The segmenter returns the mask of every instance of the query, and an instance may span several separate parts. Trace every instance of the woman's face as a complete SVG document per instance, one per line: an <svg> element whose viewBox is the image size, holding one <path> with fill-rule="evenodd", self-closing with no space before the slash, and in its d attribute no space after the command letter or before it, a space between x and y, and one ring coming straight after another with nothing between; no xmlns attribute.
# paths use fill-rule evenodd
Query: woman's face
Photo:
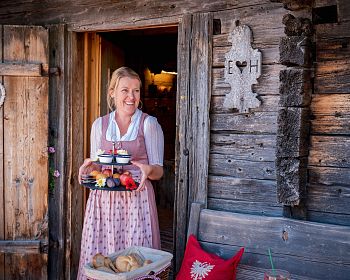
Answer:
<svg viewBox="0 0 350 280"><path fill-rule="evenodd" d="M117 107L118 114L126 115L130 116L134 114L139 104L140 100L140 84L139 80L135 78L124 77L119 80L118 85L111 94L115 103L116 109Z"/></svg>

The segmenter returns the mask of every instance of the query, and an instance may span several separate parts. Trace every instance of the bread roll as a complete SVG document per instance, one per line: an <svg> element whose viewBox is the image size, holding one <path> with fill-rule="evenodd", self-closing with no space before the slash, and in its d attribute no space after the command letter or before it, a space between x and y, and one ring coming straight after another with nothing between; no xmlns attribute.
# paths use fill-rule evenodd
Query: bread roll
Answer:
<svg viewBox="0 0 350 280"><path fill-rule="evenodd" d="M127 272L132 271L141 267L138 263L136 258L133 256L128 255L126 256L118 256L115 261L115 266L119 271L123 272Z"/></svg>
<svg viewBox="0 0 350 280"><path fill-rule="evenodd" d="M94 268L96 268L103 267L104 265L105 258L102 254L98 253L97 254L93 256L92 263Z"/></svg>

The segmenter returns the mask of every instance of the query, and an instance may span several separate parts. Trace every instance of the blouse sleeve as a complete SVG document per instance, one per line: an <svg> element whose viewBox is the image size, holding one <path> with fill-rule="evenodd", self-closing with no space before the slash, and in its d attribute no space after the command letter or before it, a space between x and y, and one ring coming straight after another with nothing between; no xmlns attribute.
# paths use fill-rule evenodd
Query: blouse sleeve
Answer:
<svg viewBox="0 0 350 280"><path fill-rule="evenodd" d="M144 132L145 142L149 163L149 164L153 165L157 164L158 165L163 166L164 146L164 137L162 129L156 118L151 116L149 116L145 119L144 124Z"/></svg>
<svg viewBox="0 0 350 280"><path fill-rule="evenodd" d="M101 118L97 118L92 125L90 137L90 158L93 159L97 157L97 152L99 148L100 150L101 145L102 133L102 118L100 117Z"/></svg>

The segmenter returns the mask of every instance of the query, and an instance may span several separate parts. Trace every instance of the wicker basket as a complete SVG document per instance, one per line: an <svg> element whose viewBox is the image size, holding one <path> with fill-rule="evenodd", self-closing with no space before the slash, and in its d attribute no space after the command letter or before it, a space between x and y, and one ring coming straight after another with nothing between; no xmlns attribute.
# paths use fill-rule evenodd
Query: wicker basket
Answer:
<svg viewBox="0 0 350 280"><path fill-rule="evenodd" d="M133 279L142 280L140 279L149 280L168 280L169 276L171 262L172 258L172 254L164 251L138 246L134 246L107 256L113 261L120 255L127 255L131 253L138 253L146 259L152 260L152 263L136 270L130 272L120 273L114 273L98 270L94 268L90 262L84 266L84 274L89 278L100 280L129 280Z"/></svg>
<svg viewBox="0 0 350 280"><path fill-rule="evenodd" d="M169 278L170 269L170 265L168 266L157 273L155 273L152 271L149 275L137 278L134 280L168 280Z"/></svg>

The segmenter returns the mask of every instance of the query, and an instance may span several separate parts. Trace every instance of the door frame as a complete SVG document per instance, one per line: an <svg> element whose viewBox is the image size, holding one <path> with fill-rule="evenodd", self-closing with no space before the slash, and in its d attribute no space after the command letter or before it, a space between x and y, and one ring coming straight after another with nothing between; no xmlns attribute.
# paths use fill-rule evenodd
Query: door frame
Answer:
<svg viewBox="0 0 350 280"><path fill-rule="evenodd" d="M167 22L163 25L159 25L159 19L154 21L154 25L140 26L117 26L113 28L98 30L93 26L86 28L83 32L96 31L113 31L157 27L178 26L178 67L177 96L176 137L175 173L174 234L175 252L174 257L175 271L179 270L183 256L187 239L187 229L191 203L195 201L206 205L209 152L209 113L211 92L212 46L212 13L199 13L191 15L184 15L173 22ZM61 155L61 161L66 169L65 194L61 203L65 213L66 226L64 235L65 239L65 274L66 280L75 277L78 269L82 226L84 214L83 200L84 196L77 180L78 170L84 158L84 125L84 103L81 99L84 94L83 74L84 64L84 33L73 28L66 30L67 45L65 49L67 53L65 85L66 97L63 105L66 123L64 136L60 141L68 144L65 153Z"/></svg>

